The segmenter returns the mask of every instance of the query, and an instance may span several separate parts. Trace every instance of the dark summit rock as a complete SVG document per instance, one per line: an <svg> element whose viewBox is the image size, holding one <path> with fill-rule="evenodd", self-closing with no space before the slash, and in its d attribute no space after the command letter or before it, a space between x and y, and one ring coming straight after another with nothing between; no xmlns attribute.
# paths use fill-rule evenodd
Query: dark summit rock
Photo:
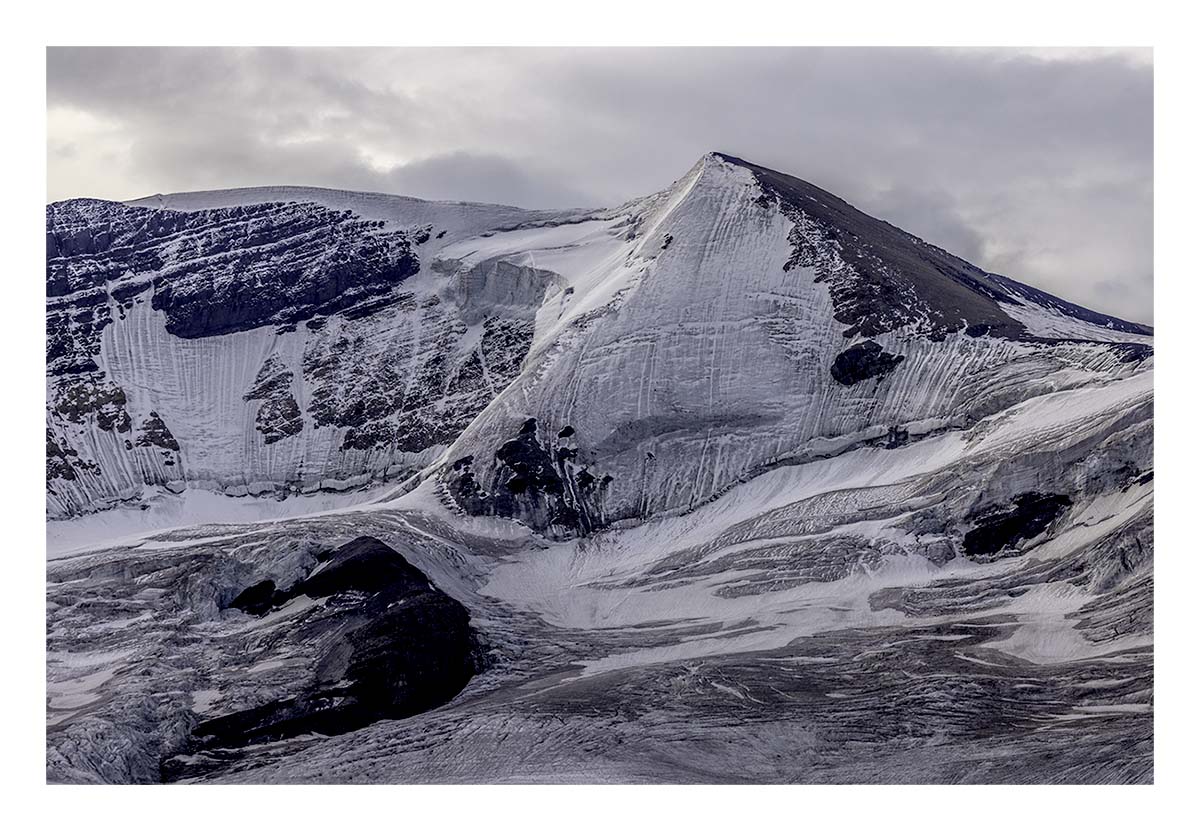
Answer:
<svg viewBox="0 0 1200 831"><path fill-rule="evenodd" d="M1000 305L1007 297L982 270L887 223L866 215L835 195L803 180L722 154L726 160L750 170L768 195L778 200L782 211L798 222L791 239L795 251L784 269L800 266L813 267L819 281L828 283L837 321L848 324L847 336L883 334L906 325L919 325L935 340L971 324L984 324L997 336L1017 337L1024 333L1024 326L1007 314ZM833 245L823 247L840 252L832 259L813 242L816 237Z"/></svg>
<svg viewBox="0 0 1200 831"><path fill-rule="evenodd" d="M846 337L877 335L911 325L931 340L940 340L952 332L966 329L969 335L1025 340L1029 338L1025 326L1005 309L1020 300L1119 331L1150 334L1150 327L1095 313L999 275L989 273L886 222L867 215L840 198L804 180L766 168L727 154L716 155L752 172L770 201L777 200L782 211L797 223L790 239L794 253L784 268L812 267L819 281L828 283L836 320L847 325Z"/></svg>
<svg viewBox="0 0 1200 831"><path fill-rule="evenodd" d="M831 368L832 377L839 383L848 386L872 378L880 378L890 373L904 360L904 356L885 352L881 345L870 339L852 346L837 355Z"/></svg>
<svg viewBox="0 0 1200 831"><path fill-rule="evenodd" d="M1066 509L1071 503L1071 499L1064 495L1027 492L1016 496L1010 506L991 509L975 516L975 527L965 534L963 544L966 555L973 560L988 561L1018 554L1015 547L1022 541L1035 538L1048 528Z"/></svg>
<svg viewBox="0 0 1200 831"><path fill-rule="evenodd" d="M405 718L445 704L460 692L476 671L477 646L465 607L434 586L422 572L408 563L400 553L373 537L360 537L330 553L308 576L286 591L279 591L269 579L243 590L230 605L250 614L262 615L300 595L329 599L322 614L308 623L306 631L327 643L309 688L304 693L200 722L193 732L193 751L209 751L279 740L313 732L330 735L356 730L381 719Z"/></svg>

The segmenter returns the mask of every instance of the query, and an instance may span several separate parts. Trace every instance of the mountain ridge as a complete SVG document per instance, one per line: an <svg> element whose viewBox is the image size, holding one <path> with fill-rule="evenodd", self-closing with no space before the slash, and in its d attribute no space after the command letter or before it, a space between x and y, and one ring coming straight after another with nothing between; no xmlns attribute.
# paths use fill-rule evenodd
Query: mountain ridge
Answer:
<svg viewBox="0 0 1200 831"><path fill-rule="evenodd" d="M208 208L295 201L331 205L341 205L367 201L403 203L415 206L450 207L509 211L514 217L525 216L525 221L554 220L567 215L581 217L617 210L639 200L635 199L614 208L587 207L558 209L529 208L470 200L437 200L379 191L363 191L308 185L261 185L207 190L160 193L124 200L112 200L89 197L74 197L49 203L47 207L80 201L111 202L134 207L192 211ZM812 194L835 201L854 213L892 229L897 233L938 251L983 277L1001 280L1049 297L1080 312L1094 316L1092 322L1117 324L1118 330L1151 335L1154 327L1092 310L1010 277L987 271L948 251L928 243L894 224L871 216L835 194L808 181L758 164L730 153L715 150L705 153L697 164L708 158L716 158L751 171L770 181L788 180L799 183Z"/></svg>
<svg viewBox="0 0 1200 831"><path fill-rule="evenodd" d="M778 365L769 384L788 386L795 370L830 373L837 364L843 386L906 371L900 342L989 335L1040 348L1093 345L1128 363L1147 359L1149 329L1095 313L982 270L860 211L814 185L715 151L665 190L609 210L538 211L326 189L258 188L155 196L127 203L75 199L48 205L48 498L52 517L138 502L145 488L211 488L230 495L341 492L429 474L471 455L483 468L450 488L479 510L474 488L501 493L491 457L528 420L577 429L558 393L573 388L565 376L550 392L551 409L530 405L538 380L579 343L596 321L628 319L654 293L653 312L628 335L658 343L660 322L684 327L709 326L734 306L766 336L759 366ZM560 447L552 435L537 439L542 452L577 456L555 476L572 504L525 509L508 500L504 510L519 516L530 510L547 529L552 515L581 516L587 528L643 512L679 508L675 499L612 493L608 509L574 491L581 474L591 490L608 488L621 471L598 471L598 462L691 430L738 424L754 440L752 425L778 419L751 406L751 391L736 415L700 401L664 401L651 412L589 431L585 444ZM791 452L752 453L729 474L736 480L782 456L803 458L903 429L913 418L879 425L876 414L857 426L788 429ZM151 373L166 371L164 361L194 365L192 391L157 389ZM207 343L235 335L238 367L156 333ZM723 282L748 265L763 289L751 299ZM232 374L240 393L200 392L203 377ZM674 270L682 251L690 260L670 285L650 289L661 269ZM476 418L498 419L482 444L467 430ZM202 451L195 438L213 431L195 412L211 412L217 440ZM724 488L723 474L687 499L690 504ZM847 343L812 365L812 358L838 338ZM515 410L503 393L511 382L523 401ZM897 356L856 365L851 354ZM275 202L282 192L325 200ZM939 301L931 287L971 301ZM635 475L650 482L660 476L648 468Z"/></svg>
<svg viewBox="0 0 1200 831"><path fill-rule="evenodd" d="M961 257L929 243L893 224L868 215L845 200L807 181L769 169L729 154L714 152L715 156L752 171L765 186L780 194L821 204L824 199L836 203L832 212L835 217L855 216L855 226L861 225L863 219L877 227L885 227L907 241L913 241L939 254L938 270L973 291L980 292L979 282L998 278L1010 284L1029 289L1060 303L1065 303L1047 292L1031 287L1011 278L985 271ZM1152 334L1152 327L1096 312L1068 302L1073 311L1085 312L1092 317L1088 320L1102 325L1113 324L1118 330L1138 334ZM1001 286L983 288L982 293L999 302L1011 302ZM995 330L997 334L1014 331L1002 325ZM955 272L960 270L974 279L965 281ZM841 226L849 224L843 219Z"/></svg>

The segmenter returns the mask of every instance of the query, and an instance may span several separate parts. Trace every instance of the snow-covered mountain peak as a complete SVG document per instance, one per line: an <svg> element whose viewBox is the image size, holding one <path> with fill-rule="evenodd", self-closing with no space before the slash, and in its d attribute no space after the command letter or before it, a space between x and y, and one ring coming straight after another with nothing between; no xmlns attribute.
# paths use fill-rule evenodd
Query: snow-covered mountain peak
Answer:
<svg viewBox="0 0 1200 831"><path fill-rule="evenodd" d="M809 183L725 153L710 152L665 190L608 211L544 211L312 188L253 188L157 196L125 204L81 199L48 206L48 498L52 516L70 516L145 498L154 489L282 496L349 491L394 480L438 478L447 500L471 512L506 515L554 533L570 533L692 508L770 466L839 453L863 443L970 425L1021 395L1127 374L1152 363L1149 329L1094 313L977 268L861 211ZM530 477L497 456L506 441L521 440L529 457L510 461L544 470L541 485L516 492ZM963 372L994 382L994 394Z"/></svg>
<svg viewBox="0 0 1200 831"><path fill-rule="evenodd" d="M1072 314L878 220L808 183L723 154L709 153L666 190L628 207L631 229L624 238L605 232L610 258L578 271L570 261L536 259L562 279L562 294L549 294L539 318L539 337L521 379L498 396L449 449L442 474L452 500L472 513L499 513L557 533L639 520L664 512L687 511L773 465L800 463L876 441L908 441L931 432L964 428L1010 404L1014 383L1026 396L1137 371L1151 359L1145 328L1103 317L1077 318L1071 330L1041 324ZM591 298L586 314L572 313L574 291ZM573 258L589 246L569 243Z"/></svg>

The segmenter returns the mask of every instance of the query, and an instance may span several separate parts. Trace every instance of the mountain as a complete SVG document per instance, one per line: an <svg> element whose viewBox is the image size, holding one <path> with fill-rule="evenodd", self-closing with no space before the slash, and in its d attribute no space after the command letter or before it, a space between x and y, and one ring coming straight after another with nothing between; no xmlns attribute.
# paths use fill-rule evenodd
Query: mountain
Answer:
<svg viewBox="0 0 1200 831"><path fill-rule="evenodd" d="M804 181L722 153L708 153L666 190L612 209L549 212L295 187L155 196L129 203L75 200L47 206L47 504L51 539L66 557L51 562L51 778L73 781L137 779L305 780L329 770L341 781L415 780L822 781L1141 781L1151 776L1153 332L970 265ZM371 703L371 753L350 737L295 738L286 760L258 747L262 722L301 723L328 685L316 647L254 638L214 653L208 639L244 634L248 590L265 626L332 628L305 587L328 552L366 534L419 571L471 616L472 679L450 705L418 715ZM200 745L195 719L217 720L224 745ZM117 771L97 754L117 738L129 755ZM184 642L167 661L146 643ZM414 638L411 620L384 635ZM272 702L268 685L298 693ZM150 695L154 713L128 708ZM412 745L420 730L444 738Z"/></svg>
<svg viewBox="0 0 1200 831"><path fill-rule="evenodd" d="M492 286L464 275L443 275L428 254L451 241L542 216L513 209L425 203L399 198L281 189L258 192L264 202L242 203L244 192L214 195L229 206L207 208L201 195L159 199L184 209L156 209L92 200L74 200L47 206L48 514L55 519L140 502L154 489L201 489L229 495L273 495L353 488L423 468L516 374L529 343L539 283L507 288L495 299L486 294Z"/></svg>

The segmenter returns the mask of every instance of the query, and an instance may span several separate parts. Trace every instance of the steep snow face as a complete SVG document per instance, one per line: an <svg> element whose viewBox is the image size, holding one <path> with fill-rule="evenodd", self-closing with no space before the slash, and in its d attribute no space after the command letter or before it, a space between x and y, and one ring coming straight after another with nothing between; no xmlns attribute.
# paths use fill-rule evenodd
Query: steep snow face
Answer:
<svg viewBox="0 0 1200 831"><path fill-rule="evenodd" d="M348 195L335 193L328 205L253 201L235 193L233 207L211 207L213 194L178 199L190 211L156 210L81 199L48 207L47 500L52 519L123 504L155 506L157 490L205 489L232 496L286 495L356 488L412 474L429 464L518 372L531 341L535 318L551 274L504 264L458 272L440 263L436 251L467 231L546 216L502 208L363 198L368 219L340 207L344 203L362 206Z"/></svg>
<svg viewBox="0 0 1200 831"><path fill-rule="evenodd" d="M864 444L898 445L936 431L964 428L1018 401L1050 392L1124 378L1150 367L1148 335L1093 324L1039 304L1039 296L1001 293L1002 283L970 285L942 275L947 291L963 297L953 308L978 315L950 324L945 307L927 298L940 288L929 275L903 285L905 262L932 257L933 248L890 227L876 238L856 237L855 249L828 229L830 211L810 207L811 193L784 192L752 167L712 153L667 192L624 208L630 233L592 245L590 226L559 228L560 236L535 240L526 232L499 233L485 241L488 256L538 263L560 275L539 316L535 344L524 373L485 410L450 450L445 478L451 496L469 511L516 516L554 534L696 508L741 481L775 466L835 455ZM504 448L528 431L523 455L506 461ZM896 296L908 305L880 306L880 299ZM863 235L877 222L860 214Z"/></svg>

